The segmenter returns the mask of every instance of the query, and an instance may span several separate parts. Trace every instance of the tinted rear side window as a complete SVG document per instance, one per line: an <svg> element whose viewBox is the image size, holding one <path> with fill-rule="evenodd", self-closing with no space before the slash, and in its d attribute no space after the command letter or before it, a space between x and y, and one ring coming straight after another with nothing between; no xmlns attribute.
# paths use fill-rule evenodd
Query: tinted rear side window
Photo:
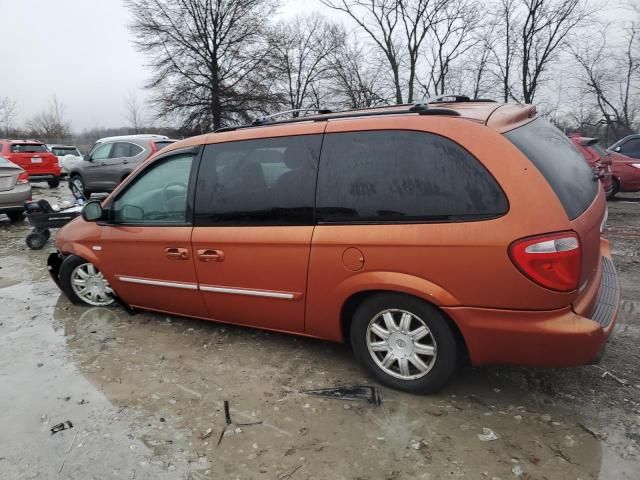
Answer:
<svg viewBox="0 0 640 480"><path fill-rule="evenodd" d="M567 137L558 129L542 118L538 118L532 122L506 133L505 136L523 152L542 174L553 189L563 206L569 218L573 220L583 213L593 201L598 191L598 182L591 169L582 156Z"/></svg>
<svg viewBox="0 0 640 480"><path fill-rule="evenodd" d="M508 204L503 192L489 173L472 155L457 144L445 138L429 133L409 131L371 131L327 134L324 141L318 181L317 212L319 222L366 222L370 223L391 222L448 221L470 220L495 217L507 213Z"/></svg>
<svg viewBox="0 0 640 480"><path fill-rule="evenodd" d="M246 226L257 225L312 225L314 221L314 202L318 160L322 141L322 135L301 136L261 139L206 145L198 175L195 204L196 226L210 225Z"/></svg>

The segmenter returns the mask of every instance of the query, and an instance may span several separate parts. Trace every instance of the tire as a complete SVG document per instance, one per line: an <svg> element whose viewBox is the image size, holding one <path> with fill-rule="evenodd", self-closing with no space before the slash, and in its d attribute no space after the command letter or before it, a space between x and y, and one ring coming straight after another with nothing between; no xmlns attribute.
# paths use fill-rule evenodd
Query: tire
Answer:
<svg viewBox="0 0 640 480"><path fill-rule="evenodd" d="M47 185L48 184L50 188L56 188L59 186L60 182L60 177L53 179L47 181Z"/></svg>
<svg viewBox="0 0 640 480"><path fill-rule="evenodd" d="M611 194L606 198L610 199L614 198L617 193L619 193L620 189L620 183L618 179L614 177L612 180L613 188Z"/></svg>
<svg viewBox="0 0 640 480"><path fill-rule="evenodd" d="M28 235L25 240L26 244L30 249L35 250L39 250L43 248L47 243L48 239L44 234L40 233L33 232Z"/></svg>
<svg viewBox="0 0 640 480"><path fill-rule="evenodd" d="M379 381L389 387L414 393L431 393L437 391L449 381L457 369L461 359L462 350L458 344L455 332L446 317L435 307L417 298L397 293L382 293L366 299L355 311L350 327L351 343L355 355L359 363ZM403 333L404 313L410 315L407 325L404 331L422 335L416 339ZM383 333L377 326L384 325L384 331L391 333L386 341L374 332ZM385 317L390 313L396 330L391 327ZM382 364L390 354L392 358L386 369ZM405 365L405 370L401 370L401 364ZM416 352L416 348L420 348L422 352ZM426 352L433 348L432 354Z"/></svg>
<svg viewBox="0 0 640 480"><path fill-rule="evenodd" d="M24 211L10 211L6 213L9 218L11 222L19 222L24 220L25 216Z"/></svg>
<svg viewBox="0 0 640 480"><path fill-rule="evenodd" d="M89 262L82 258L74 255L69 255L63 262L60 268L59 275L59 283L62 290L70 301L76 304L94 306L109 306L115 302L115 295L113 291L98 269ZM87 269L92 269L97 275L85 278L85 282L89 282L89 278L94 281L99 280L103 282L107 290L105 292L108 298L102 299L97 297L92 299L87 296L80 295L79 292L82 287L75 285L74 280L80 279L76 272L84 269L85 273Z"/></svg>
<svg viewBox="0 0 640 480"><path fill-rule="evenodd" d="M83 180L81 176L76 174L70 176L69 183L69 187L73 194L76 199L89 199L92 192L86 188Z"/></svg>

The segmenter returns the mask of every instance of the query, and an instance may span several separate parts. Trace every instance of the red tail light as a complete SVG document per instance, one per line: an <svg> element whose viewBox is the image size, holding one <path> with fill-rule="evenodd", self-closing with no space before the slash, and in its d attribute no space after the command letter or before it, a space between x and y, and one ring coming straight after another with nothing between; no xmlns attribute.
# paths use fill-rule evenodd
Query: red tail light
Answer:
<svg viewBox="0 0 640 480"><path fill-rule="evenodd" d="M154 141L150 141L150 152L151 150L150 156L157 152L158 150L156 143Z"/></svg>
<svg viewBox="0 0 640 480"><path fill-rule="evenodd" d="M28 173L24 171L20 173L17 180L17 184L24 184L28 183L29 180Z"/></svg>
<svg viewBox="0 0 640 480"><path fill-rule="evenodd" d="M581 251L579 239L574 232L560 232L556 233L526 238L518 240L511 245L509 252L512 261L520 271L532 280L542 286L552 290L567 292L578 289L580 275Z"/></svg>

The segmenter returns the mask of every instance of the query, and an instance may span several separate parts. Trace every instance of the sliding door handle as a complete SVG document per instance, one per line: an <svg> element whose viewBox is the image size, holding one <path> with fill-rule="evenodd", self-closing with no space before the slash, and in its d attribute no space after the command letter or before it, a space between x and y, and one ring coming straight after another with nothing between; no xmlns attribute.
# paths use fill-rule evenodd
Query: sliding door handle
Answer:
<svg viewBox="0 0 640 480"><path fill-rule="evenodd" d="M167 258L182 260L185 260L189 258L189 254L186 248L169 247L164 250Z"/></svg>
<svg viewBox="0 0 640 480"><path fill-rule="evenodd" d="M198 250L198 257L200 261L207 262L215 261L220 262L224 261L225 257L224 252L220 250L208 249Z"/></svg>

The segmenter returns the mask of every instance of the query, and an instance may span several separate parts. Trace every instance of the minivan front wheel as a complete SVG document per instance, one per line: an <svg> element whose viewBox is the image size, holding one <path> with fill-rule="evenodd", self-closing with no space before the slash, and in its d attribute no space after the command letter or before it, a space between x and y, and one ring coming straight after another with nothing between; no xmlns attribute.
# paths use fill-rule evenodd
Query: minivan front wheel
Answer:
<svg viewBox="0 0 640 480"><path fill-rule="evenodd" d="M110 285L99 270L91 263L78 256L70 255L63 262L60 268L59 275L59 280L61 288L71 302L78 304L84 304L94 306L108 306L115 302L115 295Z"/></svg>
<svg viewBox="0 0 640 480"><path fill-rule="evenodd" d="M369 298L362 303L355 312L351 325L351 341L354 352L359 362L381 382L393 388L418 393L431 393L443 386L452 376L457 368L460 351L454 331L442 313L436 308L417 298L395 293L382 293Z"/></svg>

